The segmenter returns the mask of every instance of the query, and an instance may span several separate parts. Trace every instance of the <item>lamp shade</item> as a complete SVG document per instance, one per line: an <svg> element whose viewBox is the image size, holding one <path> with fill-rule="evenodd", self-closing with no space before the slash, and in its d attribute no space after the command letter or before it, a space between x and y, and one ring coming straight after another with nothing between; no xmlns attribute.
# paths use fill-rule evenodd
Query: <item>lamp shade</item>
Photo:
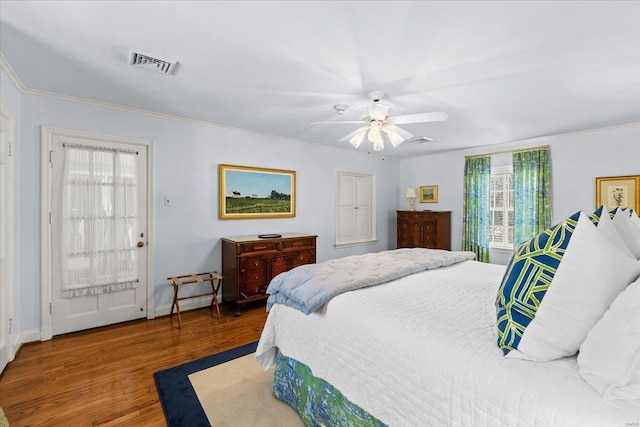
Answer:
<svg viewBox="0 0 640 427"><path fill-rule="evenodd" d="M415 188L411 187L409 187L406 192L405 198L416 198L417 196L417 194Z"/></svg>

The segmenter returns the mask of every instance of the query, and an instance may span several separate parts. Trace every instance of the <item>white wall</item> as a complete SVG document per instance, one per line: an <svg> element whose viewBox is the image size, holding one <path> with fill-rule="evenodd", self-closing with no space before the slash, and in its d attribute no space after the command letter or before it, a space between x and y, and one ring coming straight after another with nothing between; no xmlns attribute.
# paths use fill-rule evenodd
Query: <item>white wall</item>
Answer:
<svg viewBox="0 0 640 427"><path fill-rule="evenodd" d="M22 181L21 209L23 213L19 236L22 241L20 271L22 294L17 306L24 328L40 328L40 133L41 125L154 140L155 154L155 194L151 195L155 211L155 276L156 308L170 305L171 291L167 276L221 269L221 237L267 233L301 232L318 235L318 261L354 254L383 250L395 247L395 203L399 189L400 161L344 150L284 140L236 130L191 123L42 96L22 94L22 155L18 166ZM218 167L220 163L295 170L297 178L297 217L288 219L218 220ZM333 248L333 208L335 176L338 169L364 171L377 174L377 216L378 244L338 249ZM163 206L163 196L172 198L172 207Z"/></svg>
<svg viewBox="0 0 640 427"><path fill-rule="evenodd" d="M640 123L616 128L604 129L552 137L538 138L534 141L498 145L487 147L449 152L427 156L404 159L401 164L400 186L405 189L410 186L431 185L439 185L439 202L434 204L418 204L416 209L445 210L452 210L452 250L460 250L462 236L463 177L465 156L541 145L550 145L552 169L552 214L554 224L579 210L595 210L595 177L630 175L640 175ZM508 255L492 253L491 262L505 264L510 259ZM398 202L401 207L406 207L406 200L399 198Z"/></svg>

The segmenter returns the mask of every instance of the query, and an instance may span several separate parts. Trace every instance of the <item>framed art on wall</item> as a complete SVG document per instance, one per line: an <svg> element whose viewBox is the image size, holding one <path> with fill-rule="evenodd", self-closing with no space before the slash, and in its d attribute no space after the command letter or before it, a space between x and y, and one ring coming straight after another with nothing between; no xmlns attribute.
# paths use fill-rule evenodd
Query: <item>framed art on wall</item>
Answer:
<svg viewBox="0 0 640 427"><path fill-rule="evenodd" d="M296 213L296 171L255 167L219 164L219 219L282 218L295 217Z"/></svg>
<svg viewBox="0 0 640 427"><path fill-rule="evenodd" d="M432 185L430 186L419 186L419 199L420 203L438 203L438 185Z"/></svg>
<svg viewBox="0 0 640 427"><path fill-rule="evenodd" d="M633 208L636 212L640 212L640 175L631 175L627 176L603 177L596 178L596 207L603 205L610 211L618 207L625 208Z"/></svg>

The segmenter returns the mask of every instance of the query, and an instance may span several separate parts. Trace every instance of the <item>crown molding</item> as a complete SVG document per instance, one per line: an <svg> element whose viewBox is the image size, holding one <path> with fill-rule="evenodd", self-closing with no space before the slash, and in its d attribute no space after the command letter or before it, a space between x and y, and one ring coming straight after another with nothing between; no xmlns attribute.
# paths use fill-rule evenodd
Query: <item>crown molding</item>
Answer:
<svg viewBox="0 0 640 427"><path fill-rule="evenodd" d="M13 83L20 92L25 92L26 88L14 70L1 52L0 53L0 66L7 74Z"/></svg>
<svg viewBox="0 0 640 427"><path fill-rule="evenodd" d="M519 140L502 142L489 145L460 148L453 150L444 150L423 155L410 157L402 157L405 158L422 157L432 155L457 152L466 153L473 151L474 153L467 156L474 157L477 155L485 155L482 151L491 150L500 150L504 149L505 152L510 151L517 151L519 148L507 148L514 146L519 146L523 144L532 144L549 143L549 139L555 139L573 136L583 134L595 133L630 127L640 126L640 122L633 122L624 124L599 128L575 131L570 132L546 135ZM479 153L475 154L476 150Z"/></svg>

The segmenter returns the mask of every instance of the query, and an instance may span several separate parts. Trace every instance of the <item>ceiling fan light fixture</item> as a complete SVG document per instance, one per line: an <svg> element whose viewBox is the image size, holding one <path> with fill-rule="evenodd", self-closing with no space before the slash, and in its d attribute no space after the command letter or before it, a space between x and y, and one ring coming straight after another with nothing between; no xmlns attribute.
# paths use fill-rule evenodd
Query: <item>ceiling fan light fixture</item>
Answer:
<svg viewBox="0 0 640 427"><path fill-rule="evenodd" d="M379 126L372 124L369 130L368 135L368 140L375 144L377 143L379 144L383 144L383 139L380 130Z"/></svg>
<svg viewBox="0 0 640 427"><path fill-rule="evenodd" d="M373 143L373 149L376 151L382 151L384 148L384 143L381 141L377 141Z"/></svg>
<svg viewBox="0 0 640 427"><path fill-rule="evenodd" d="M366 131L362 131L364 132L361 132L352 137L349 141L354 147L354 148L358 148L363 141L366 133Z"/></svg>
<svg viewBox="0 0 640 427"><path fill-rule="evenodd" d="M386 131L387 135L389 139L389 140L393 147L396 147L401 144L404 140L397 132L393 131Z"/></svg>

